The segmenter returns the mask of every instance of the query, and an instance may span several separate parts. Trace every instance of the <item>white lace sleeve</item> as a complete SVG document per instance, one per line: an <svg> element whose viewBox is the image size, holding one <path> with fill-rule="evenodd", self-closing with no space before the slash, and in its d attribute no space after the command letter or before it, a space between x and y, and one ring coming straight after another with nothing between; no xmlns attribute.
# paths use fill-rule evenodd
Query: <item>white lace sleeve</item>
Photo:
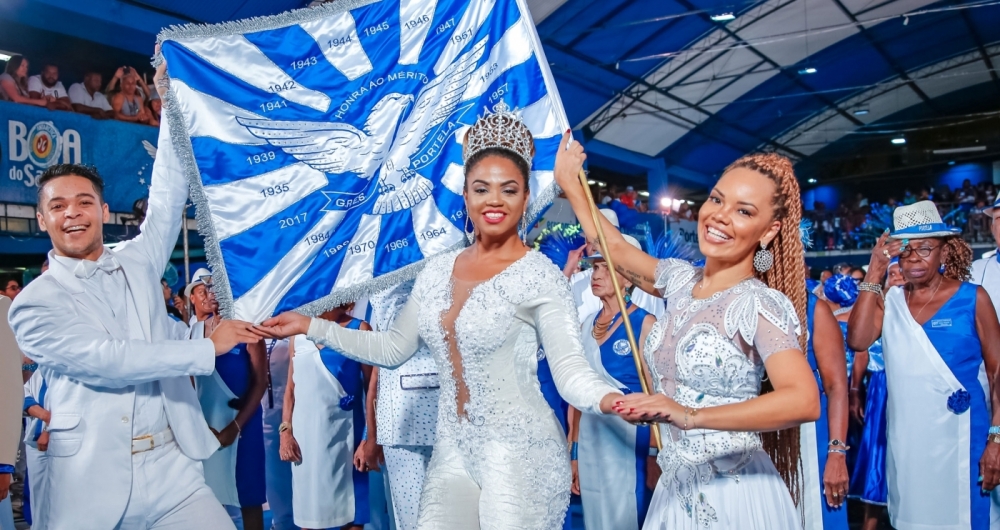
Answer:
<svg viewBox="0 0 1000 530"><path fill-rule="evenodd" d="M802 329L794 307L789 299L782 293L758 283L738 296L727 308L724 317L725 333L732 339L738 332L745 342L754 346L762 360L766 360L771 354L788 349L801 350L798 339Z"/></svg>
<svg viewBox="0 0 1000 530"><path fill-rule="evenodd" d="M689 283L694 277L697 271L696 267L685 261L672 258L668 258L659 261L656 268L655 275L655 282L654 286L660 293L662 297L667 298Z"/></svg>
<svg viewBox="0 0 1000 530"><path fill-rule="evenodd" d="M307 335L310 340L321 343L336 350L346 356L360 362L385 368L395 368L406 362L417 350L420 342L417 321L421 303L415 288L389 330L383 332L365 331L346 329L335 323L315 318L311 320Z"/></svg>
<svg viewBox="0 0 1000 530"><path fill-rule="evenodd" d="M536 295L522 303L519 310L527 311L529 319L533 321L550 366L554 381L561 396L578 410L600 414L600 403L604 396L610 393L622 393L608 384L592 369L584 356L577 313L569 287L564 277L558 274L546 275L539 280L544 288Z"/></svg>

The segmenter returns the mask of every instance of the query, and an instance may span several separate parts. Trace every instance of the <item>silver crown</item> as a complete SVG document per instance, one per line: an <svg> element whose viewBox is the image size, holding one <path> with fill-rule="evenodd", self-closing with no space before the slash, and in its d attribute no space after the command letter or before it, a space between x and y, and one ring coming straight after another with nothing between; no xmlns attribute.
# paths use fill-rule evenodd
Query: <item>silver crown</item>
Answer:
<svg viewBox="0 0 1000 530"><path fill-rule="evenodd" d="M504 101L500 101L493 109L492 114L487 110L466 133L463 145L463 162L467 162L475 154L489 148L498 148L511 151L524 159L530 169L535 151L532 134L526 125L515 113L511 112Z"/></svg>

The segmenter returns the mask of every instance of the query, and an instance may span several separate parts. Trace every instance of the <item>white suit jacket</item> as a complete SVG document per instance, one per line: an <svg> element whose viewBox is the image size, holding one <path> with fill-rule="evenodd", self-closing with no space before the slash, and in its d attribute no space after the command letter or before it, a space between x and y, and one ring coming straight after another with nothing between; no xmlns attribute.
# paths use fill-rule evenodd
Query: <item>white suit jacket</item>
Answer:
<svg viewBox="0 0 1000 530"><path fill-rule="evenodd" d="M134 385L159 380L165 413L181 452L195 460L206 460L220 446L206 423L189 375L210 375L215 367L214 347L210 340L177 340L177 329L166 313L159 279L178 238L188 188L171 143L166 121L160 126L159 147L152 174L148 211L139 236L113 250L106 247L119 261L135 300L145 340L132 340L115 320L109 307L86 292L83 283L61 262L50 257L50 270L26 286L11 308L9 319L23 353L37 362L48 387L46 400L51 412L49 455L49 500L45 503L50 529L112 529L123 514L130 496L133 469L131 450Z"/></svg>
<svg viewBox="0 0 1000 530"><path fill-rule="evenodd" d="M994 252L972 263L970 282L982 286L987 291L999 316L1000 314L1000 262Z"/></svg>

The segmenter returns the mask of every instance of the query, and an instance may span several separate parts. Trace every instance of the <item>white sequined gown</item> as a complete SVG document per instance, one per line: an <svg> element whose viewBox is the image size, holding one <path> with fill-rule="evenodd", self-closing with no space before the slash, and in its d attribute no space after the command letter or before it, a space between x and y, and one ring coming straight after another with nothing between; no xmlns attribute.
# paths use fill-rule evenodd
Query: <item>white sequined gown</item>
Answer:
<svg viewBox="0 0 1000 530"><path fill-rule="evenodd" d="M599 413L600 400L609 393L619 393L592 370L583 355L575 307L567 280L547 257L533 250L488 281L473 283L456 280L451 276L459 250L431 259L416 281L411 296L389 331L379 333L351 331L314 318L308 336L362 362L390 368L404 363L423 343L429 347L437 363L441 387L436 443L421 497L418 527L423 530L516 529L560 530L569 503L571 475L565 434L542 395L536 373L539 342L543 345L561 396L581 411Z"/></svg>
<svg viewBox="0 0 1000 530"><path fill-rule="evenodd" d="M649 333L644 350L657 389L686 407L700 408L743 402L759 396L764 361L771 353L791 349L800 349L797 338L801 330L793 305L783 294L752 278L702 300L693 298L692 289L702 276L702 270L680 260L662 260L656 270L656 286L667 301L665 312ZM757 432L736 432L695 429L684 431L668 425L660 425L664 446L657 460L664 472L656 487L643 530L786 530L801 530L799 515L787 488L762 446Z"/></svg>

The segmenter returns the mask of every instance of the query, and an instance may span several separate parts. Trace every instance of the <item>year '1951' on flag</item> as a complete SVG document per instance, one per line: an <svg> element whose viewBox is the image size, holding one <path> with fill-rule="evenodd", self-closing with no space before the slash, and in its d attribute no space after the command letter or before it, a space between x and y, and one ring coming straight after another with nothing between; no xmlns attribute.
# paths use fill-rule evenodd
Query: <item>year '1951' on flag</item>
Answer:
<svg viewBox="0 0 1000 530"><path fill-rule="evenodd" d="M426 258L466 244L461 145L466 129L480 116L502 104L518 113L535 136L536 154L532 168L529 222L535 222L555 193L552 170L560 136L569 126L527 7L521 0L340 1L274 16L213 25L194 25L164 30L159 37L171 80L166 109L175 146L188 174L217 296L225 316L256 322L280 311L296 309L313 314L412 277Z"/></svg>

